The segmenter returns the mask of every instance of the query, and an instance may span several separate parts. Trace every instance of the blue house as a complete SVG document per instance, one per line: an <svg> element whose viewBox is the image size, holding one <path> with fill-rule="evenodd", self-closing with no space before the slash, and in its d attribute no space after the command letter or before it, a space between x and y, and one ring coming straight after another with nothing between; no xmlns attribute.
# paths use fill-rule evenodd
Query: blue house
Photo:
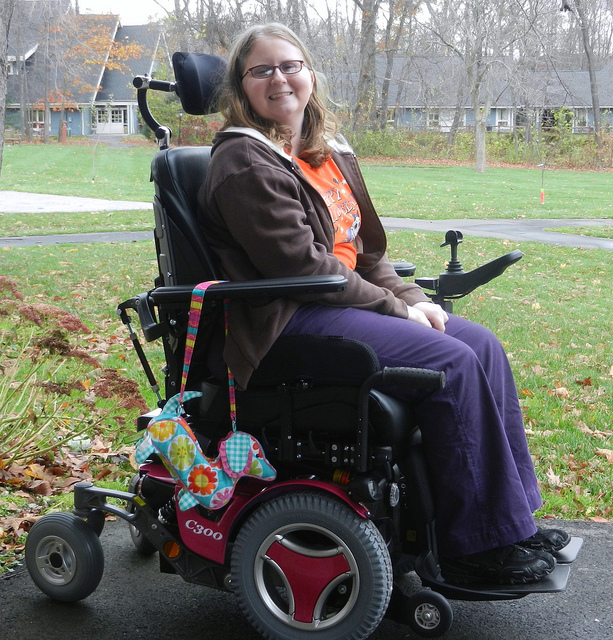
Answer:
<svg viewBox="0 0 613 640"><path fill-rule="evenodd" d="M41 136L46 125L51 136L60 134L62 122L66 122L67 134L73 136L113 133L131 134L139 131L136 91L132 85L134 75L152 74L162 35L160 25L122 26L117 15L81 15L65 22L68 26L59 45L56 37L49 47L49 35L34 12L30 20L13 22L9 36L7 97L6 102L6 127L25 135ZM45 122L45 97L48 93L50 103L50 122ZM98 49L89 56L87 44L89 37ZM126 52L125 57L117 56L118 51Z"/></svg>
<svg viewBox="0 0 613 640"><path fill-rule="evenodd" d="M594 119L588 70L526 69L513 60L502 59L494 62L488 89L490 93L490 109L487 119L487 126L490 131L508 132L528 124L543 128L552 127L555 122L554 114L564 109L569 129L574 133L593 133ZM390 81L387 107L389 123L395 126L420 131L426 130L448 132L455 123L460 130L473 128L475 122L464 65L454 57L438 57L413 56L395 59ZM613 127L613 60L596 72L603 130ZM377 61L377 73L379 88L385 74L385 61L380 57Z"/></svg>

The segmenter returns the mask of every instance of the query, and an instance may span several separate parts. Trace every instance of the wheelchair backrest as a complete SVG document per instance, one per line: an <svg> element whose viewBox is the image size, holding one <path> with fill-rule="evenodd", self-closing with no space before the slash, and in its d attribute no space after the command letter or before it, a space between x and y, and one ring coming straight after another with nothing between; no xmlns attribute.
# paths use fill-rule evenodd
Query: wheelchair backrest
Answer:
<svg viewBox="0 0 613 640"><path fill-rule="evenodd" d="M207 243L198 222L198 206L197 197L204 180L211 153L210 147L180 147L161 150L153 159L151 177L155 184L154 212L155 216L155 234L160 276L156 284L167 286L192 284L219 278L217 262ZM176 80L173 87L180 99L184 111L193 115L203 115L217 112L217 99L226 64L222 58L205 54L175 52L172 59ZM148 110L145 99L140 106Z"/></svg>
<svg viewBox="0 0 613 640"><path fill-rule="evenodd" d="M152 179L155 184L154 213L155 217L155 234L160 280L158 284L166 286L192 284L219 278L219 269L214 255L210 249L198 223L198 207L197 196L205 177L211 151L210 147L181 147L167 149L157 153L152 162Z"/></svg>

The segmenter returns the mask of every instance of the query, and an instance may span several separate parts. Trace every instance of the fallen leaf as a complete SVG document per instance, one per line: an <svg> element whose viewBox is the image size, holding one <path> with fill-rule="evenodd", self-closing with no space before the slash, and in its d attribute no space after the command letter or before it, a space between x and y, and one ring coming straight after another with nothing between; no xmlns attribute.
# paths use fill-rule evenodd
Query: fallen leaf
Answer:
<svg viewBox="0 0 613 640"><path fill-rule="evenodd" d="M551 466L549 468L546 474L548 480L551 486L556 487L561 487L562 485L560 481L560 477L554 473L554 472Z"/></svg>
<svg viewBox="0 0 613 640"><path fill-rule="evenodd" d="M613 464L613 450L607 449L596 449L595 451L596 455L600 456L605 457L610 464Z"/></svg>
<svg viewBox="0 0 613 640"><path fill-rule="evenodd" d="M94 478L96 480L100 480L111 474L111 470L107 467L106 467L100 471Z"/></svg>
<svg viewBox="0 0 613 640"><path fill-rule="evenodd" d="M558 387L548 392L548 395L555 395L559 397L567 397L569 394L569 390L564 387Z"/></svg>
<svg viewBox="0 0 613 640"><path fill-rule="evenodd" d="M41 481L36 481L32 482L29 486L33 493L37 495L51 495L52 491L51 484L47 481L39 480Z"/></svg>

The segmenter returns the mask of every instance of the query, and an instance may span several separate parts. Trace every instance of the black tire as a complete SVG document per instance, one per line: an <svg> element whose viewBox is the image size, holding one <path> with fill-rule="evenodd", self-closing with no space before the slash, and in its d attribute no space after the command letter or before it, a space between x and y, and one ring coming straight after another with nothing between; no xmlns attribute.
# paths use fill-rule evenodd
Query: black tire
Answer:
<svg viewBox="0 0 613 640"><path fill-rule="evenodd" d="M156 547L151 543L141 531L131 524L129 524L129 532L134 546L139 554L145 556L151 556L157 551ZM138 484L141 477L137 474L132 477L129 486L129 493L136 493ZM134 505L129 501L126 510L130 512L134 512Z"/></svg>
<svg viewBox="0 0 613 640"><path fill-rule="evenodd" d="M74 602L85 598L97 588L104 570L104 557L101 543L94 529L83 520L72 513L53 513L45 516L35 523L28 535L25 547L25 555L26 565L32 579L42 592L57 601Z"/></svg>
<svg viewBox="0 0 613 640"><path fill-rule="evenodd" d="M262 636L270 640L362 640L370 636L381 620L389 603L393 581L392 565L386 544L373 522L361 518L345 504L331 496L307 492L290 494L272 500L261 507L248 519L239 532L232 552L231 567L232 586L244 615ZM293 593L299 585L301 593L297 603Z"/></svg>
<svg viewBox="0 0 613 640"><path fill-rule="evenodd" d="M98 510L93 510L89 516L85 520L90 527L95 532L98 537L100 536L104 528L105 522L105 512Z"/></svg>
<svg viewBox="0 0 613 640"><path fill-rule="evenodd" d="M453 621L453 610L447 599L439 593L432 591L422 591L408 598L408 605L406 613L406 623L410 626L413 631L422 637L429 638L433 638L441 636L451 628Z"/></svg>

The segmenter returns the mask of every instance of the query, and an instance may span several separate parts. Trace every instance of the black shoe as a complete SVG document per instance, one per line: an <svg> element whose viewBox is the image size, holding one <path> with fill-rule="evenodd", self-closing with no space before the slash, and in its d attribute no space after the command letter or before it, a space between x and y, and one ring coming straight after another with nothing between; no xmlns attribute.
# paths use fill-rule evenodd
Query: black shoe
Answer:
<svg viewBox="0 0 613 640"><path fill-rule="evenodd" d="M559 551L565 547L571 540L571 536L566 532L560 529L544 529L538 528L537 533L523 541L516 544L531 550L545 551L549 553L554 553Z"/></svg>
<svg viewBox="0 0 613 640"><path fill-rule="evenodd" d="M556 565L556 559L550 554L543 551L527 549L517 545L508 545L496 549L456 558L442 558L440 564L443 578L449 582L460 585L466 585L482 583L505 585L524 584L537 582L552 572Z"/></svg>

